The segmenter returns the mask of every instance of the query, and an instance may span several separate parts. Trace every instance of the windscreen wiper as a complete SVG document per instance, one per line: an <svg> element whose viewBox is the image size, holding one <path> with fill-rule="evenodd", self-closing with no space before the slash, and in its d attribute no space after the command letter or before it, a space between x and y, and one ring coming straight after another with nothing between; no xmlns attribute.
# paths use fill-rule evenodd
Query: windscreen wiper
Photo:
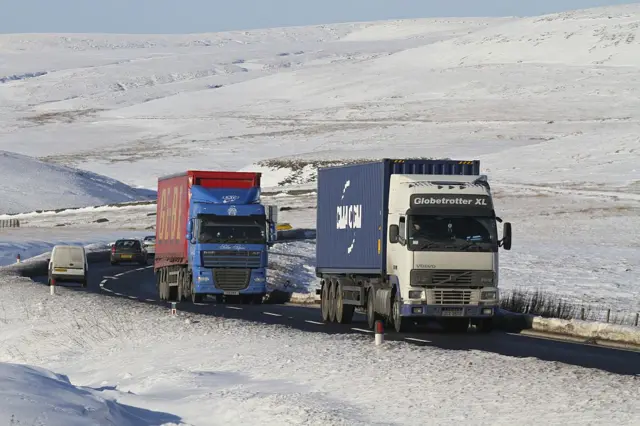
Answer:
<svg viewBox="0 0 640 426"><path fill-rule="evenodd" d="M414 250L422 250L433 247L437 245L439 243L431 240L427 240L425 239L423 243Z"/></svg>

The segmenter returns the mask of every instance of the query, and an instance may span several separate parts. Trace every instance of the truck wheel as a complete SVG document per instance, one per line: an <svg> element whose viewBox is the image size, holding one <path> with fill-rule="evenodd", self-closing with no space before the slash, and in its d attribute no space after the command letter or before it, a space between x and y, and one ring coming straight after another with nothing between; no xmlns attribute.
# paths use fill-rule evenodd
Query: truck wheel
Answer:
<svg viewBox="0 0 640 426"><path fill-rule="evenodd" d="M339 280L335 282L336 292L336 322L343 324L351 324L354 313L355 307L354 305L345 305L343 298L343 283Z"/></svg>
<svg viewBox="0 0 640 426"><path fill-rule="evenodd" d="M375 322L381 319L380 315L375 312L375 289L370 288L368 292L367 301L367 320L368 328L372 330L375 328Z"/></svg>
<svg viewBox="0 0 640 426"><path fill-rule="evenodd" d="M256 305L261 305L265 296L265 294L256 294L258 295L254 295L251 302Z"/></svg>
<svg viewBox="0 0 640 426"><path fill-rule="evenodd" d="M178 286L169 286L167 282L168 290L168 299L166 300L173 301L178 301L179 303L178 297L179 293L178 292Z"/></svg>
<svg viewBox="0 0 640 426"><path fill-rule="evenodd" d="M328 302L329 308L329 319L328 317L329 322L336 322L336 289L337 283L333 280L331 280L330 285Z"/></svg>
<svg viewBox="0 0 640 426"><path fill-rule="evenodd" d="M195 303L202 303L203 299L203 294L199 294L192 291L191 296L192 302Z"/></svg>
<svg viewBox="0 0 640 426"><path fill-rule="evenodd" d="M399 295L396 293L392 300L392 321L395 329L397 333L405 332L409 331L412 324L410 318L403 318L401 315L401 303Z"/></svg>
<svg viewBox="0 0 640 426"><path fill-rule="evenodd" d="M329 315L329 308L330 304L329 295L330 281L326 280L323 280L321 291L321 308L322 318L324 322L330 322Z"/></svg>

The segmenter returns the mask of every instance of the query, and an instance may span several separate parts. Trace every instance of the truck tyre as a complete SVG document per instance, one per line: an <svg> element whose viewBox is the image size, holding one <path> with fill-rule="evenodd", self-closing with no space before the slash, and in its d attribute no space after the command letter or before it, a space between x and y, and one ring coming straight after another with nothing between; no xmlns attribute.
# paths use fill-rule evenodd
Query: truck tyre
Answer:
<svg viewBox="0 0 640 426"><path fill-rule="evenodd" d="M166 286L168 287L168 296L167 300L172 301L178 301L179 303L178 297L179 293L178 290L179 286L169 286L167 282Z"/></svg>
<svg viewBox="0 0 640 426"><path fill-rule="evenodd" d="M367 293L367 324L369 329L373 330L375 327L375 322L381 319L381 316L375 312L375 289L371 287Z"/></svg>
<svg viewBox="0 0 640 426"><path fill-rule="evenodd" d="M401 301L397 290L392 299L392 320L395 331L399 333L405 332L409 331L412 325L410 318L404 318L400 315L401 313Z"/></svg>
<svg viewBox="0 0 640 426"><path fill-rule="evenodd" d="M328 280L322 280L321 293L321 308L322 318L324 322L330 322L329 315L329 311L330 301L329 297L330 281Z"/></svg>
<svg viewBox="0 0 640 426"><path fill-rule="evenodd" d="M191 295L191 299L193 303L202 303L203 299L203 294L195 293L192 289Z"/></svg>
<svg viewBox="0 0 640 426"><path fill-rule="evenodd" d="M342 280L337 280L334 285L336 288L336 322L343 324L351 324L354 313L355 307L354 305L345 305L343 298L343 284Z"/></svg>
<svg viewBox="0 0 640 426"><path fill-rule="evenodd" d="M336 287L337 283L332 279L330 282L329 296L328 300L329 310L329 322L336 322Z"/></svg>
<svg viewBox="0 0 640 426"><path fill-rule="evenodd" d="M258 295L254 295L252 299L252 304L259 305L260 305L263 303L264 297L267 295L265 294L256 294Z"/></svg>

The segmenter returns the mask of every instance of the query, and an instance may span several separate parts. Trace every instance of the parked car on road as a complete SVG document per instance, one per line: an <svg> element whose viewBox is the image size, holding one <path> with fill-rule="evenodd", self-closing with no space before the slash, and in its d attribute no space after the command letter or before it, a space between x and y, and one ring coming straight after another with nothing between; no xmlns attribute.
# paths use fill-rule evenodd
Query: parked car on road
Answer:
<svg viewBox="0 0 640 426"><path fill-rule="evenodd" d="M52 286L52 281L61 282L75 282L80 283L83 287L87 287L88 275L88 265L85 248L83 246L61 245L56 245L53 249L48 264L48 284Z"/></svg>
<svg viewBox="0 0 640 426"><path fill-rule="evenodd" d="M143 241L143 245L148 254L155 256L156 239L155 235L150 235L145 237Z"/></svg>
<svg viewBox="0 0 640 426"><path fill-rule="evenodd" d="M137 239L121 239L116 241L111 250L110 261L111 265L116 265L123 262L130 263L138 263L145 266L148 262L148 255L141 241Z"/></svg>

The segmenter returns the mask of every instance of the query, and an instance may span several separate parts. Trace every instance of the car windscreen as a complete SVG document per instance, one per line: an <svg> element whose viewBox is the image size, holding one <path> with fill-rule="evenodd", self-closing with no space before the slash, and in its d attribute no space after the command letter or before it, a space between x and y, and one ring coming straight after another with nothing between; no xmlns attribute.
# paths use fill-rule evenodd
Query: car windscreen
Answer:
<svg viewBox="0 0 640 426"><path fill-rule="evenodd" d="M116 250L123 249L127 249L140 250L140 242L136 240L120 240L115 243Z"/></svg>

